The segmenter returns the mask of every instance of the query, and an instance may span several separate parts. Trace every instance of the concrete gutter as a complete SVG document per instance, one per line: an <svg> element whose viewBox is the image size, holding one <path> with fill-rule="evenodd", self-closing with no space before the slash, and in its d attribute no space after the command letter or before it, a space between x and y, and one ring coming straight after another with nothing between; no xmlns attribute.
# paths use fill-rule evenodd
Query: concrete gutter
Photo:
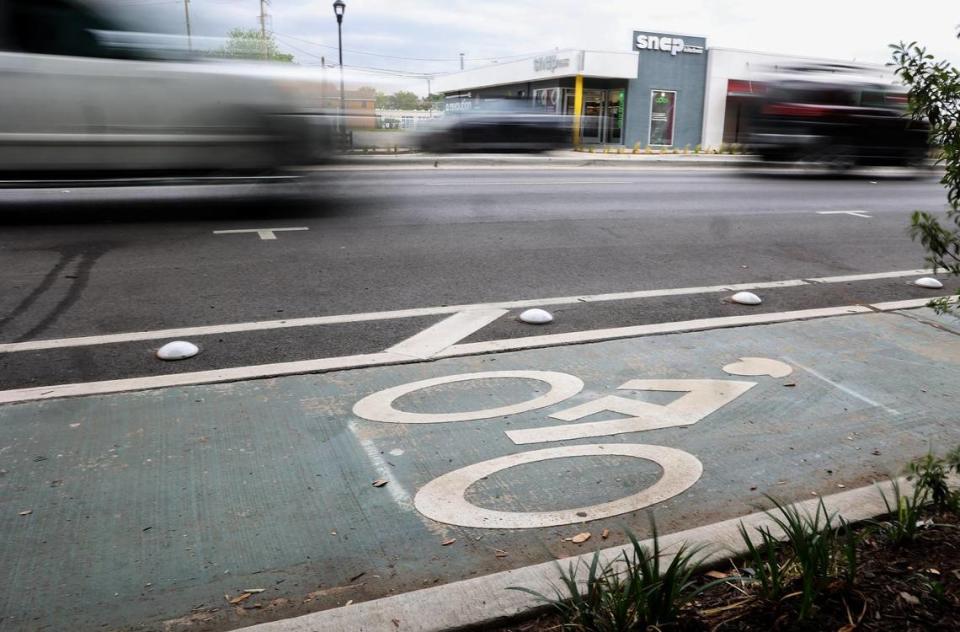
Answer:
<svg viewBox="0 0 960 632"><path fill-rule="evenodd" d="M593 552L582 555L419 590L288 619L244 628L247 632L318 632L335 630L347 632L447 632L501 625L530 616L543 609L543 604L528 594L508 588L523 587L551 596L560 579L560 568L590 563ZM769 527L776 536L780 534L770 516L762 511L748 515L659 537L661 548L669 552L681 544L705 549L701 567L716 565L727 559L742 556L745 552L738 528L742 522L752 534L754 527ZM890 481L822 497L826 510L853 524L888 513L880 492L892 498L892 485ZM601 560L607 563L633 550L631 546L620 546L601 550ZM803 512L815 513L821 498L813 498L791 505ZM909 493L913 487L901 478L900 483L903 493ZM653 541L647 540L642 543L650 548Z"/></svg>

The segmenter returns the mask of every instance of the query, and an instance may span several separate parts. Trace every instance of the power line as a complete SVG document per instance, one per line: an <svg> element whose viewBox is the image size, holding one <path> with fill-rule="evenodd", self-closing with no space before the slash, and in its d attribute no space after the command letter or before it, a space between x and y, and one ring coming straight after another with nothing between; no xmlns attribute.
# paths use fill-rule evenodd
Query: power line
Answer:
<svg viewBox="0 0 960 632"><path fill-rule="evenodd" d="M358 50L344 49L345 52L376 57L409 61L444 62L454 62L461 61L463 54L457 57L451 58L430 58L410 57L384 54ZM537 54L536 52L485 58L465 58L471 61L494 61L526 57ZM324 44L289 34L275 33L278 36L282 36L319 47L337 50L337 47Z"/></svg>

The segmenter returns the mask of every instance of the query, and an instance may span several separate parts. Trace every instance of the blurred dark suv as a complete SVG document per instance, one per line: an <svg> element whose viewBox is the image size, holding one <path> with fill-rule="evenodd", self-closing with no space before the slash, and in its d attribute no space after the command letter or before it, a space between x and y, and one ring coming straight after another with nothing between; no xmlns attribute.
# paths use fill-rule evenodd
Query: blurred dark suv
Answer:
<svg viewBox="0 0 960 632"><path fill-rule="evenodd" d="M422 150L437 153L464 152L542 152L570 146L572 129L568 117L537 110L528 100L512 99L485 100L475 109L460 111L448 111L424 133L420 143Z"/></svg>
<svg viewBox="0 0 960 632"><path fill-rule="evenodd" d="M795 79L777 81L767 84L765 93L754 100L748 122L750 151L769 161L793 161L825 163L837 168L867 165L919 166L927 158L929 127L924 121L912 120L907 112L907 94L893 85L849 81L840 76L831 81Z"/></svg>

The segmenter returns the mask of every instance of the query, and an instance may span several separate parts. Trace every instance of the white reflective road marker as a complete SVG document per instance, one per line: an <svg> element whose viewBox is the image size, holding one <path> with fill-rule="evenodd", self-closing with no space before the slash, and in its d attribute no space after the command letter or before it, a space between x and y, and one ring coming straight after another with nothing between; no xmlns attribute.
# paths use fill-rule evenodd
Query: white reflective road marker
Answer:
<svg viewBox="0 0 960 632"><path fill-rule="evenodd" d="M691 454L669 447L639 444L596 444L559 447L513 454L471 465L438 477L422 488L414 498L416 509L425 516L439 522L467 527L521 529L566 525L615 516L641 509L668 499L681 493L697 482L703 471L702 463ZM474 505L465 499L467 489L482 479L512 467L554 459L574 457L600 457L621 456L648 460L658 464L664 473L657 482L635 494L613 501L586 507L554 511L532 512L515 512L491 510Z"/></svg>
<svg viewBox="0 0 960 632"><path fill-rule="evenodd" d="M0 353L84 346L136 341L194 337L206 335L372 321L438 315L447 315L465 311L492 309L515 309L542 306L629 300L684 295L804 286L814 283L841 283L931 274L929 269L910 270L753 283L638 291L606 294L558 297L480 304L453 305L410 309L265 321L243 322L226 324L57 339L38 340L18 343L0 343Z"/></svg>
<svg viewBox="0 0 960 632"><path fill-rule="evenodd" d="M865 218L869 218L873 217L865 211L857 210L850 210L848 211L817 211L817 214L822 215L849 215L857 217Z"/></svg>
<svg viewBox="0 0 960 632"><path fill-rule="evenodd" d="M509 311L502 309L487 309L485 310L471 310L457 313L388 349L387 353L395 353L421 359L427 359L455 344L463 339L493 322Z"/></svg>
<svg viewBox="0 0 960 632"><path fill-rule="evenodd" d="M567 421L573 421L601 412L613 412L630 416L629 418L508 431L507 435L515 444L524 444L561 441L606 436L666 428L692 425L739 397L754 386L756 382L702 379L637 379L624 383L618 390L681 392L687 393L666 406L615 396L607 396L552 414L551 418Z"/></svg>
<svg viewBox="0 0 960 632"><path fill-rule="evenodd" d="M237 229L213 231L214 235L234 234L257 233L261 240L277 240L275 232L302 231L308 231L309 227L286 227L284 228L271 228L249 229Z"/></svg>

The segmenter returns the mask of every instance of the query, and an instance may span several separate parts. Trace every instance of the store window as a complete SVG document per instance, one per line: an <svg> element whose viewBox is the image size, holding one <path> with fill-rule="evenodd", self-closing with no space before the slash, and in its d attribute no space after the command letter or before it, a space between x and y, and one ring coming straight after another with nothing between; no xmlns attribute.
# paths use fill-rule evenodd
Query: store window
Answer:
<svg viewBox="0 0 960 632"><path fill-rule="evenodd" d="M545 89L535 89L533 92L533 100L536 108L545 112L552 113L559 113L559 98L560 88L547 88Z"/></svg>
<svg viewBox="0 0 960 632"><path fill-rule="evenodd" d="M654 90L651 94L651 107L649 135L649 144L655 146L672 146L674 141L674 131L676 96L676 91Z"/></svg>

